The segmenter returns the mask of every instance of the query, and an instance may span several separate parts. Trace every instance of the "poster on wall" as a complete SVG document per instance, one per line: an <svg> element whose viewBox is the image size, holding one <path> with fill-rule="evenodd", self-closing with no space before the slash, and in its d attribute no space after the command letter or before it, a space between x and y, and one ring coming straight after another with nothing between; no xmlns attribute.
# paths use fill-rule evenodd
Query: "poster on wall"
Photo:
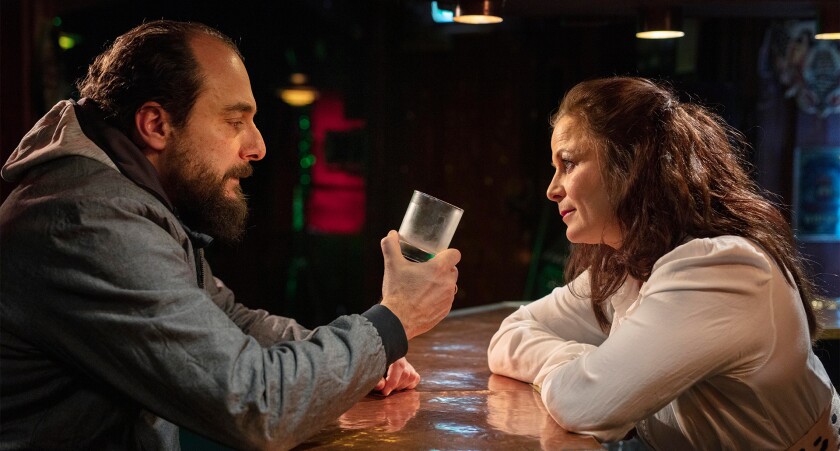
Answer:
<svg viewBox="0 0 840 451"><path fill-rule="evenodd" d="M816 28L816 22L812 20L796 20L775 23L767 30L761 50L760 71L767 73L772 72L784 88L784 97L795 98L799 108L806 113L824 117L840 113L840 41L830 40L817 40L813 38Z"/></svg>
<svg viewBox="0 0 840 451"><path fill-rule="evenodd" d="M793 224L796 237L799 241L814 242L840 242L840 147L801 147L794 150L793 217Z"/></svg>

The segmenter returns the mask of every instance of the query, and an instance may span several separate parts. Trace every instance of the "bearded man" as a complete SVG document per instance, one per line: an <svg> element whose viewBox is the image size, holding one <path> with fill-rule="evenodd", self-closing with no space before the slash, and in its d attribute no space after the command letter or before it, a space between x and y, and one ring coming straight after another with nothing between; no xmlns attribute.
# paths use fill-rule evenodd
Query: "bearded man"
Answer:
<svg viewBox="0 0 840 451"><path fill-rule="evenodd" d="M196 23L156 21L138 26L115 40L92 64L78 87L83 99L61 101L33 127L3 167L2 177L19 185L0 207L0 369L0 449L179 449L178 425L235 448L290 448L324 427L374 388L387 393L416 386L419 376L404 359L409 339L432 328L451 309L460 252L448 249L426 264L414 264L402 258L394 230L381 241L385 265L382 301L361 315L347 315L314 330L303 329L296 321L245 308L212 272L202 251L214 239L234 242L242 238L248 207L238 181L252 173L251 163L263 158L267 149L253 119L258 110L243 60L233 41L216 30Z"/></svg>

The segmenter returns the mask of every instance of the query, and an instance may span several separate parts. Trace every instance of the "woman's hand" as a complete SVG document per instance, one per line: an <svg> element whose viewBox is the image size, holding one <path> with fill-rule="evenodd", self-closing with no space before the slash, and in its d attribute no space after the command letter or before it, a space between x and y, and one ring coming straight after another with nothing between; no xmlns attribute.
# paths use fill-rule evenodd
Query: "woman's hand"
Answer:
<svg viewBox="0 0 840 451"><path fill-rule="evenodd" d="M378 384L373 389L382 393L382 395L387 396L393 392L403 390L416 388L420 380L420 376L411 364L403 357L389 366L386 376L380 380Z"/></svg>

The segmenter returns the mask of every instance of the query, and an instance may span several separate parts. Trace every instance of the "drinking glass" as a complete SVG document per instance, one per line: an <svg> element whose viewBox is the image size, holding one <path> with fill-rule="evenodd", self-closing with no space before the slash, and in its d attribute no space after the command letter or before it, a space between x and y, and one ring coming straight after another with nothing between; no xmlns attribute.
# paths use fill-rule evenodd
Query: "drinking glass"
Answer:
<svg viewBox="0 0 840 451"><path fill-rule="evenodd" d="M462 209L425 193L415 190L407 209L399 230L401 252L406 259L417 262L426 262L448 247L458 225L463 213Z"/></svg>

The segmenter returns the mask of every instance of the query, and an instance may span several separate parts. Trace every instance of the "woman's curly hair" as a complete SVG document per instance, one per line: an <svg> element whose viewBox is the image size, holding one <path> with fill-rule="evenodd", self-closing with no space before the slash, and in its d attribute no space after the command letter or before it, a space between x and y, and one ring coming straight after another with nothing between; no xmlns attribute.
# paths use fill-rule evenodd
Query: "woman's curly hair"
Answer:
<svg viewBox="0 0 840 451"><path fill-rule="evenodd" d="M761 246L784 272L788 272L788 283L798 288L807 317L812 338L818 334L818 324L810 302L814 299L813 285L805 273L802 260L796 248L791 227L776 205L770 201L745 170L746 164L743 154L748 147L743 136L718 116L702 106L681 102L670 89L646 79L629 77L614 77L583 82L570 89L551 121L554 127L561 117L568 116L599 149L605 181L621 229L622 245L618 250L604 244L577 244L573 246L566 273L567 282L589 269L592 305L600 326L606 330L610 324L603 307L606 300L618 290L628 275L644 282L650 277L654 263L689 237L698 238L734 235L749 239Z"/></svg>

